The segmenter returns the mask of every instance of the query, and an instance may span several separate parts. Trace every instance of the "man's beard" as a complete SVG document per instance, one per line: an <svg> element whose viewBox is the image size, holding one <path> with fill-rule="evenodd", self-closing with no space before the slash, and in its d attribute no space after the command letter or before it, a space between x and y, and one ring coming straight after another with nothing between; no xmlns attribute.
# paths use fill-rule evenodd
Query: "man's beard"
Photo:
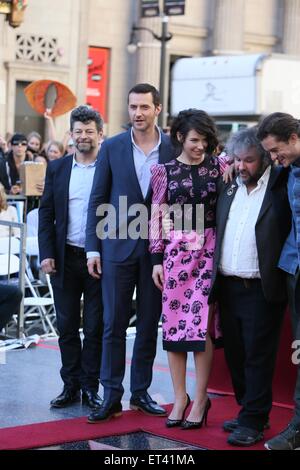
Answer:
<svg viewBox="0 0 300 470"><path fill-rule="evenodd" d="M261 166L258 170L254 175L249 175L247 179L245 180L243 180L243 182L246 186L249 185L256 185L257 183L264 173L266 169L269 165L269 163L267 164L264 162L262 162Z"/></svg>
<svg viewBox="0 0 300 470"><path fill-rule="evenodd" d="M92 143L88 142L84 143L83 142L76 144L76 147L79 152L85 154L91 153L92 149L93 151L93 147Z"/></svg>

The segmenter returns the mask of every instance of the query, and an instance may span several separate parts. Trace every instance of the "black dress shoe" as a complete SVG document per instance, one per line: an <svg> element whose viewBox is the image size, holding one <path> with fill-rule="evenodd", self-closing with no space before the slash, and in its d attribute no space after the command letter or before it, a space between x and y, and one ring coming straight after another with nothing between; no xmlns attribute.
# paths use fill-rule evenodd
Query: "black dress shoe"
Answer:
<svg viewBox="0 0 300 470"><path fill-rule="evenodd" d="M103 401L97 393L96 391L87 390L83 390L82 393L82 403L85 404L91 408L98 408L102 406Z"/></svg>
<svg viewBox="0 0 300 470"><path fill-rule="evenodd" d="M238 426L238 419L236 418L233 419L224 421L223 426L223 430L226 432L233 432ZM264 431L265 430L270 428L270 424L269 420L265 423L264 427Z"/></svg>
<svg viewBox="0 0 300 470"><path fill-rule="evenodd" d="M166 423L165 422L167 428L177 427L181 425L184 419L185 413L187 409L190 404L190 398L188 394L186 394L187 399L185 407L182 413L182 415L180 419L171 419L167 418Z"/></svg>
<svg viewBox="0 0 300 470"><path fill-rule="evenodd" d="M166 410L160 406L152 399L150 395L146 392L147 393L133 397L131 397L130 402L130 409L135 410L139 410L145 413L146 414L154 416L166 416L167 414Z"/></svg>
<svg viewBox="0 0 300 470"><path fill-rule="evenodd" d="M104 400L100 408L99 408L91 413L88 418L88 423L94 424L94 423L106 421L113 417L116 417L121 416L122 412L122 404L119 402L112 403L107 400Z"/></svg>
<svg viewBox="0 0 300 470"><path fill-rule="evenodd" d="M240 426L238 426L229 436L227 440L228 443L235 446L247 447L255 444L260 441L264 438L264 436L263 432L258 431L254 429Z"/></svg>
<svg viewBox="0 0 300 470"><path fill-rule="evenodd" d="M51 407L60 408L62 408L70 405L76 402L80 401L80 391L76 390L72 390L65 387L64 388L61 394L55 398L50 402Z"/></svg>

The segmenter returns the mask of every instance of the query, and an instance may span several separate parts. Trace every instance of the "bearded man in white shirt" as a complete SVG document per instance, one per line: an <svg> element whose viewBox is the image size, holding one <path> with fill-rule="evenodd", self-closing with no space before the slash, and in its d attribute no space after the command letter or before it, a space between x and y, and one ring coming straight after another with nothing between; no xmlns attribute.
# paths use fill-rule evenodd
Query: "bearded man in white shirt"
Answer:
<svg viewBox="0 0 300 470"><path fill-rule="evenodd" d="M281 324L286 305L285 274L277 266L281 251L290 228L290 213L286 188L287 170L273 166L269 155L262 147L256 136L256 127L233 134L227 145L227 153L234 157L236 177L232 182L223 185L220 191L217 208L217 239L210 302L218 301L224 341L224 350L232 381L236 399L241 407L238 417L224 423L224 430L230 432L227 443L238 446L251 446L264 438L263 431L268 425L268 419L272 404L272 380Z"/></svg>

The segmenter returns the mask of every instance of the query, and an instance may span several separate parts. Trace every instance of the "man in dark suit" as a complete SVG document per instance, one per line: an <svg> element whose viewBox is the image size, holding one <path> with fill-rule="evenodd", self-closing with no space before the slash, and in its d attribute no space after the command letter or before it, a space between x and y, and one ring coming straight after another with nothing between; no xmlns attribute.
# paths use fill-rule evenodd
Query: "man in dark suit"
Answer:
<svg viewBox="0 0 300 470"><path fill-rule="evenodd" d="M263 439L263 430L268 424L268 418L272 403L272 380L281 324L286 306L285 274L277 266L282 247L290 227L290 214L286 188L287 174L284 169L272 166L270 156L262 147L256 136L256 128L241 131L233 136L227 146L229 155L233 155L237 176L233 182L223 186L219 195L217 207L217 236L210 302L217 300L220 311L221 326L223 333L225 355L230 371L236 400L242 406L237 418L224 423L224 430L231 432L227 443L239 446L249 446Z"/></svg>
<svg viewBox="0 0 300 470"><path fill-rule="evenodd" d="M101 382L104 388L104 402L101 408L90 415L89 420L92 423L105 420L118 415L122 409L121 400L124 390L122 384L125 368L126 330L130 320L132 297L136 286L137 296L137 310L136 335L131 365L131 392L130 407L155 416L161 416L167 413L156 403L147 392L152 380L152 368L156 352L157 330L158 322L161 312L161 295L152 280L152 269L148 247L148 211L151 203L150 178L150 167L157 162L163 163L172 159L174 155L168 136L164 135L154 123L161 110L160 99L157 89L148 84L139 84L132 88L128 95L128 110L132 126L128 131L109 139L103 143L97 165L89 206L86 239L86 247L90 275L97 278L102 275L104 318L103 352L101 371ZM96 216L97 207L109 203L116 213L116 236L111 232L106 239L100 227L101 217ZM127 234L135 215L128 215L134 204L146 209L146 219L141 229L146 232L145 240L140 236L134 237ZM124 196L128 210L124 206Z"/></svg>
<svg viewBox="0 0 300 470"><path fill-rule="evenodd" d="M103 121L98 112L87 106L80 106L71 112L71 133L76 149L75 153L49 163L46 175L45 187L39 210L39 245L41 265L44 272L50 274L53 287L62 362L61 375L64 385L62 393L50 402L52 407L63 407L80 400L80 390L82 390L82 401L92 408L100 406L102 401L98 395L102 333L103 329L102 320L101 285L99 279L93 279L88 273L84 248L85 242L85 232L88 203L94 174L100 139L102 138ZM82 346L79 331L81 320L81 298L83 294L83 331L84 337Z"/></svg>

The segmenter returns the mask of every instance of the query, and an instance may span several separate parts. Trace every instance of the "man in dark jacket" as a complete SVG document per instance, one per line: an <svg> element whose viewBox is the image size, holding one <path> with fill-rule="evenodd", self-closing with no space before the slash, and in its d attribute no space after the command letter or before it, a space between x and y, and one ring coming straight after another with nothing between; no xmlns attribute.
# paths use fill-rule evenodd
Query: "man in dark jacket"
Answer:
<svg viewBox="0 0 300 470"><path fill-rule="evenodd" d="M47 169L45 187L39 210L39 245L41 265L44 272L51 275L59 335L59 343L62 361L61 376L65 386L62 393L51 401L52 407L64 407L80 399L80 390L82 390L82 401L92 408L100 406L102 401L97 394L98 390L101 358L102 326L101 281L92 278L88 273L84 248L85 242L85 230L88 202L93 179L100 140L102 136L103 121L99 113L87 106L80 106L71 112L71 133L76 149L75 153L49 163ZM81 320L81 298L83 294L83 331L84 337L82 345L79 331Z"/></svg>
<svg viewBox="0 0 300 470"><path fill-rule="evenodd" d="M287 173L284 169L272 166L270 156L262 147L256 136L256 128L240 131L232 137L227 146L228 153L234 158L237 177L221 189L217 206L217 236L210 302L218 301L223 334L225 355L230 371L236 400L242 406L237 418L224 423L224 430L232 432L227 439L229 444L239 446L250 446L263 439L263 430L268 424L268 419L272 404L272 380L280 329L287 301L285 282L285 275L277 266L282 247L290 227L290 213L286 189Z"/></svg>

